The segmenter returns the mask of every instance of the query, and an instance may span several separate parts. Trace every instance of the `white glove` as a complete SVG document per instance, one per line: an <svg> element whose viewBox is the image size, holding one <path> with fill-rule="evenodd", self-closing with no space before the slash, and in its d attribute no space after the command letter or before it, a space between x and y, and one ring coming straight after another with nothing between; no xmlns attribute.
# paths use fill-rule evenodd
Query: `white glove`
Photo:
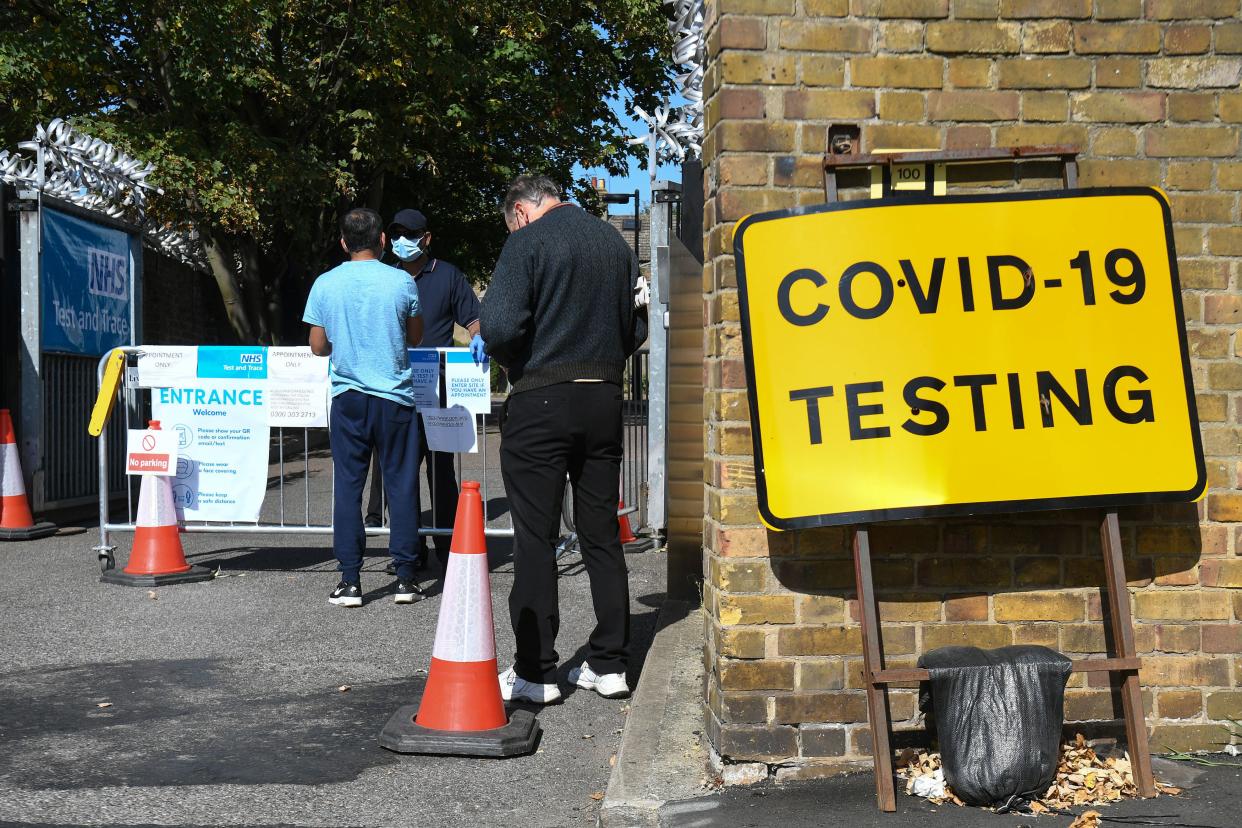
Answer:
<svg viewBox="0 0 1242 828"><path fill-rule="evenodd" d="M640 275L637 280L637 283L634 292L634 303L636 308L640 308L648 306L650 302L650 287L646 278Z"/></svg>

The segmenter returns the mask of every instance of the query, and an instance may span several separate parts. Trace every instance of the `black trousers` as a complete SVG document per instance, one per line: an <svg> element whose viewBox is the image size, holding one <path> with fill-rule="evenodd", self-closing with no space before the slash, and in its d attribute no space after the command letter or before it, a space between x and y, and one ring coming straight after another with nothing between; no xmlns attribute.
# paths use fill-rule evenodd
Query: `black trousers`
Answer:
<svg viewBox="0 0 1242 828"><path fill-rule="evenodd" d="M508 400L506 418L502 429L501 468L514 525L514 580L509 602L517 649L514 668L519 676L531 682L554 683L558 661L555 643L559 627L558 576L554 553L567 474L574 493L574 520L590 585L596 625L587 642L587 662L597 674L626 672L630 640L628 572L619 538L617 510L622 454L622 397L620 388L610 383L566 383L514 394Z"/></svg>
<svg viewBox="0 0 1242 828"><path fill-rule="evenodd" d="M431 501L432 527L453 529L457 509L458 487L454 469L454 457L453 453L429 451L425 431L419 429L419 464L425 463L425 473ZM371 484L367 508L367 517L382 520L381 492L384 482L378 452L372 457L371 474ZM432 541L441 566L446 568L451 538L449 535L434 535ZM425 560L427 553L427 537L420 535L418 539L419 556ZM389 493L384 489L384 506L390 506Z"/></svg>

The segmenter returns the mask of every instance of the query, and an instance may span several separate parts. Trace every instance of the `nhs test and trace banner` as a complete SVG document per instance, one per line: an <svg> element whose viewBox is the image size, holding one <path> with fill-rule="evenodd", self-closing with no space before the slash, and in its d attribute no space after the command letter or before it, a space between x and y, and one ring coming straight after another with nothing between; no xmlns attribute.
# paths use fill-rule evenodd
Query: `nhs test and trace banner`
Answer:
<svg viewBox="0 0 1242 828"><path fill-rule="evenodd" d="M41 339L43 351L99 356L115 347L133 344L131 312L136 264L140 249L137 236L46 207L41 212L42 251L40 259L42 303Z"/></svg>

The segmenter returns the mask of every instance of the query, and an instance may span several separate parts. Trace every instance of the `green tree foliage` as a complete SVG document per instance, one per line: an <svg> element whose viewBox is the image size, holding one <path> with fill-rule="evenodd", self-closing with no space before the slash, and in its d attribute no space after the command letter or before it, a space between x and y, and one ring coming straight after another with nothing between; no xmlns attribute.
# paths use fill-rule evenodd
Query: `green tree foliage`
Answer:
<svg viewBox="0 0 1242 828"><path fill-rule="evenodd" d="M247 341L276 342L301 336L295 323L311 279L337 258L335 221L342 210L362 203L389 213L401 206L420 206L432 220L436 251L458 260L475 278L485 277L504 234L496 207L508 178L521 171L542 170L584 194L585 182L571 182L574 163L621 172L633 151L607 99L634 90L636 103L650 108L669 86L667 31L656 0L151 0L0 0L0 143L7 148L29 137L35 124L59 116L157 166L163 195L152 204L158 218L196 228L238 336Z"/></svg>

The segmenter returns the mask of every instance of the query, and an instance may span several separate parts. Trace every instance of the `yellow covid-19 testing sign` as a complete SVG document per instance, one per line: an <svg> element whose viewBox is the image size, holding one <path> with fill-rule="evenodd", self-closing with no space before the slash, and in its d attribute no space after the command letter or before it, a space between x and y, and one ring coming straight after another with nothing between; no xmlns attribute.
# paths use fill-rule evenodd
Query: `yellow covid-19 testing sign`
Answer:
<svg viewBox="0 0 1242 828"><path fill-rule="evenodd" d="M1205 477L1168 204L1161 192L1148 188L1111 188L840 203L750 216L737 224L734 237L761 515L771 528L790 529L917 517L1194 500L1202 495Z"/></svg>

